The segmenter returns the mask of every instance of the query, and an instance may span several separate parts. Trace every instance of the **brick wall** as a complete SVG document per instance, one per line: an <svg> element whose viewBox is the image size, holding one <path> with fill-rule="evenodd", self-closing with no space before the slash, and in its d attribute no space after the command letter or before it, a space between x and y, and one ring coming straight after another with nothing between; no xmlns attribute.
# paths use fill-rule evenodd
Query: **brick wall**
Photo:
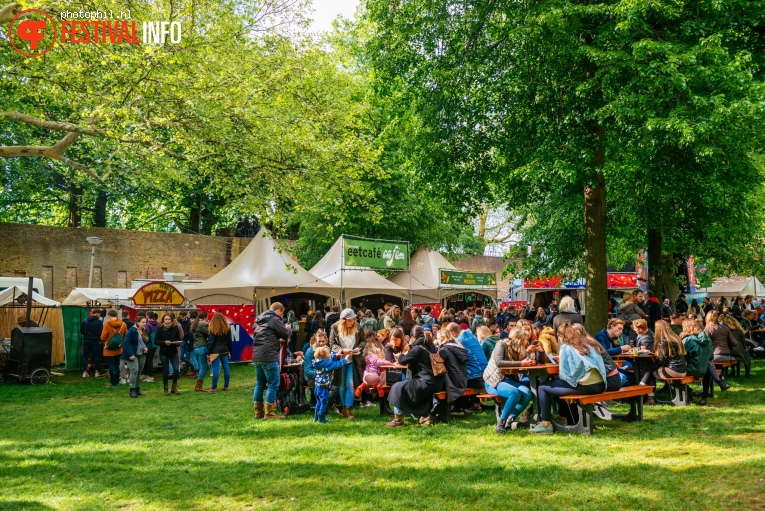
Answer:
<svg viewBox="0 0 765 511"><path fill-rule="evenodd" d="M507 300L512 286L512 277L502 278L502 272L507 265L514 261L512 260L504 260L500 257L496 257L480 255L481 256L472 256L458 260L452 263L457 269L466 271L497 272L498 297L500 301Z"/></svg>

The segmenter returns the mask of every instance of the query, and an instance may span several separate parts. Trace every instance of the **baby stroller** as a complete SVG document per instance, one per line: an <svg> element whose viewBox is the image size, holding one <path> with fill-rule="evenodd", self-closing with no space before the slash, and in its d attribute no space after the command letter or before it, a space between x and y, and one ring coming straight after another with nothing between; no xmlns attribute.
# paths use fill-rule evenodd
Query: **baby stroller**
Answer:
<svg viewBox="0 0 765 511"><path fill-rule="evenodd" d="M276 407L279 412L286 416L304 413L310 409L310 405L306 399L301 382L302 364L298 362L286 348L282 345L280 352L280 383L276 397Z"/></svg>

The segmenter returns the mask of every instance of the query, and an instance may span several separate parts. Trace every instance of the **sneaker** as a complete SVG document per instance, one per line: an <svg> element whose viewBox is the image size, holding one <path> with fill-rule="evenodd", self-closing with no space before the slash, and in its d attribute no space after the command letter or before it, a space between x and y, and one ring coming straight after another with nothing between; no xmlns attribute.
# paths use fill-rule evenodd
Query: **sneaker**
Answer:
<svg viewBox="0 0 765 511"><path fill-rule="evenodd" d="M372 407L376 406L370 401L365 401L367 402L362 402L360 405L360 407Z"/></svg>
<svg viewBox="0 0 765 511"><path fill-rule="evenodd" d="M101 378L102 376L97 370L94 375L94 378Z"/></svg>
<svg viewBox="0 0 765 511"><path fill-rule="evenodd" d="M88 372L83 372L82 377L83 378L89 378L89 376Z"/></svg>
<svg viewBox="0 0 765 511"><path fill-rule="evenodd" d="M145 381L149 383L153 383L155 381L153 377L148 377Z"/></svg>
<svg viewBox="0 0 765 511"><path fill-rule="evenodd" d="M541 422L532 427L528 430L533 433L547 434L551 434L554 432L552 424L549 426L544 426Z"/></svg>
<svg viewBox="0 0 765 511"><path fill-rule="evenodd" d="M506 430L510 430L515 428L513 428L515 421L515 419L511 416L507 418L504 424L504 429Z"/></svg>
<svg viewBox="0 0 765 511"><path fill-rule="evenodd" d="M342 408L337 405L338 404L333 404L332 406L332 410L339 415L343 415Z"/></svg>
<svg viewBox="0 0 765 511"><path fill-rule="evenodd" d="M120 379L119 382L120 385L127 384L128 384L128 380L123 378L124 379Z"/></svg>

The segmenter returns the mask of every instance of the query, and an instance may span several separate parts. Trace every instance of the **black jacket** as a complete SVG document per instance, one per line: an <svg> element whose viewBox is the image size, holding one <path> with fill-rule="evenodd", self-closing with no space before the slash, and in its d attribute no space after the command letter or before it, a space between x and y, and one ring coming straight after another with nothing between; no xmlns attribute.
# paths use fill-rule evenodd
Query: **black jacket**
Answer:
<svg viewBox="0 0 765 511"><path fill-rule="evenodd" d="M675 311L677 314L686 313L688 312L688 303L678 298L675 303Z"/></svg>
<svg viewBox="0 0 765 511"><path fill-rule="evenodd" d="M82 323L81 328L81 332L84 341L91 341L100 342L100 338L103 328L103 322L96 316L88 316Z"/></svg>
<svg viewBox="0 0 765 511"><path fill-rule="evenodd" d="M180 334L177 324L173 324L168 328L161 326L157 332L154 342L159 348L160 355L171 356L175 355L177 353L177 349L180 344L165 345L165 341L178 342L182 340Z"/></svg>
<svg viewBox="0 0 765 511"><path fill-rule="evenodd" d="M645 303L644 310L649 316L647 320L648 328L654 330L656 321L663 319L662 318L662 312L661 305L656 301L651 300L647 300Z"/></svg>
<svg viewBox="0 0 765 511"><path fill-rule="evenodd" d="M327 333L331 332L332 325L337 322L340 318L340 314L338 313L331 313L326 316L326 317L324 321L324 328Z"/></svg>
<svg viewBox="0 0 765 511"><path fill-rule="evenodd" d="M232 353L232 342L231 329L224 335L217 335L210 333L207 339L207 348L208 354L217 354Z"/></svg>
<svg viewBox="0 0 765 511"><path fill-rule="evenodd" d="M268 310L257 317L254 328L253 343L253 354L252 358L253 362L279 362L280 339L289 339L290 335L290 331L279 316L273 310Z"/></svg>
<svg viewBox="0 0 765 511"><path fill-rule="evenodd" d="M187 318L187 319L182 321L178 319L178 322L181 326L184 333L184 337L183 340L188 343L192 343L193 335L190 330L191 324L191 320Z"/></svg>
<svg viewBox="0 0 765 511"><path fill-rule="evenodd" d="M447 393L447 401L451 404L460 397L467 387L467 360L468 356L465 348L456 343L450 342L441 346L438 352L441 356L444 362L447 372L445 376L444 386Z"/></svg>

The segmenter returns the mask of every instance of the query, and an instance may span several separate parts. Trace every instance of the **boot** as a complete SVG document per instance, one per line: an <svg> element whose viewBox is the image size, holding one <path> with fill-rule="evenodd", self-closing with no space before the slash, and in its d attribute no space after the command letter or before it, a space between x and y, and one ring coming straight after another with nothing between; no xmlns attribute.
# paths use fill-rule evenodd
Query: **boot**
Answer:
<svg viewBox="0 0 765 511"><path fill-rule="evenodd" d="M198 377L199 371L194 371L193 373L189 375L189 379L197 379Z"/></svg>
<svg viewBox="0 0 765 511"><path fill-rule="evenodd" d="M224 386L222 389L222 391L228 391L229 387L228 386Z"/></svg>
<svg viewBox="0 0 765 511"><path fill-rule="evenodd" d="M727 391L730 387L730 386L728 383L723 380L723 381L720 382L719 385L721 392Z"/></svg>
<svg viewBox="0 0 765 511"><path fill-rule="evenodd" d="M326 414L321 414L318 419L318 422L322 424L326 424L331 422L330 420L326 418Z"/></svg>
<svg viewBox="0 0 765 511"><path fill-rule="evenodd" d="M254 402L254 406L255 418L258 419L263 419L264 417L264 403L262 402Z"/></svg>
<svg viewBox="0 0 765 511"><path fill-rule="evenodd" d="M498 434L504 434L505 432L505 423L506 421L500 417L498 417L497 422L495 429L495 433Z"/></svg>
<svg viewBox="0 0 765 511"><path fill-rule="evenodd" d="M378 383L376 386L378 394L378 395L380 398L384 397L384 389L382 383L379 383L378 381Z"/></svg>
<svg viewBox="0 0 765 511"><path fill-rule="evenodd" d="M164 395L169 395L168 386L166 383L164 386Z"/></svg>
<svg viewBox="0 0 765 511"><path fill-rule="evenodd" d="M204 391L203 386L203 381L201 380L197 380L196 383L196 387L195 385L194 391Z"/></svg>
<svg viewBox="0 0 765 511"><path fill-rule="evenodd" d="M137 398L138 396L138 395L135 388L130 388L130 398Z"/></svg>
<svg viewBox="0 0 765 511"><path fill-rule="evenodd" d="M393 420L387 423L386 427L392 428L397 427L402 427L405 425L403 417L403 415L399 414L395 414Z"/></svg>
<svg viewBox="0 0 765 511"><path fill-rule="evenodd" d="M143 397L144 395L140 390L140 386L138 387L136 387L135 390L138 397Z"/></svg>
<svg viewBox="0 0 765 511"><path fill-rule="evenodd" d="M178 395L181 393L178 391L177 384L173 383L172 386L171 393L174 394Z"/></svg>
<svg viewBox="0 0 765 511"><path fill-rule="evenodd" d="M352 409L351 407L343 407L343 417L348 418L346 419L352 420L356 418L353 414Z"/></svg>
<svg viewBox="0 0 765 511"><path fill-rule="evenodd" d="M357 387L354 393L354 394L356 397L360 397L363 392L367 387L368 385L365 383L363 383Z"/></svg>
<svg viewBox="0 0 765 511"><path fill-rule="evenodd" d="M264 407L265 411L264 416L265 419L285 419L285 416L276 414L276 408L275 403L265 403Z"/></svg>

